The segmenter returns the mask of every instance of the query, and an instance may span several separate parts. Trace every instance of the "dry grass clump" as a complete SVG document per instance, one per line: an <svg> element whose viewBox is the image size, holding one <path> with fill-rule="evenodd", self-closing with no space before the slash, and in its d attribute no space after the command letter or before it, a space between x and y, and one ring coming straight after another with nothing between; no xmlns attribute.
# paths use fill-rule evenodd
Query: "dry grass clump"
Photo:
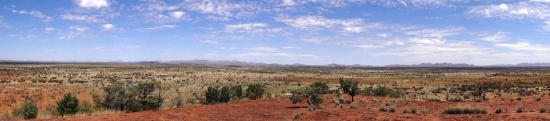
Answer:
<svg viewBox="0 0 550 121"><path fill-rule="evenodd" d="M485 109L480 108L472 107L468 105L459 105L455 106L447 107L443 112L443 114L487 114L487 110Z"/></svg>

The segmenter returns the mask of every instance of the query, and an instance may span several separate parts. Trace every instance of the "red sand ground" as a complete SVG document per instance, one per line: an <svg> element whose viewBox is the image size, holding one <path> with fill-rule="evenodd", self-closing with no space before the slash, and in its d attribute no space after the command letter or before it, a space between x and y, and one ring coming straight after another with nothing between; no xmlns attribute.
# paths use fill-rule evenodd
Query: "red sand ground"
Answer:
<svg viewBox="0 0 550 121"><path fill-rule="evenodd" d="M405 102L395 103L397 108L395 113L383 112L377 110L387 98L364 96L357 96L354 103L350 104L342 104L342 107L338 106L333 102L333 95L325 95L325 103L321 104L323 109L309 112L307 108L300 108L306 104L292 104L288 98L261 100L254 100L231 103L212 105L204 105L183 107L164 110L139 112L135 113L113 114L91 116L73 117L58 119L49 119L52 120L66 120L70 121L89 120L119 120L123 121L130 120L141 120L145 121L158 120L188 120L192 121L201 120L292 120L298 114L305 112L298 120L400 120L422 120L445 121L480 120L494 120L498 121L519 120L550 120L550 113L539 113L539 107L543 106L550 107L550 97L544 96L541 101L535 101L536 96L523 97L523 101L513 101L498 99L494 99L484 102ZM440 114L446 107L459 104L464 105L469 105L473 107L487 108L488 114L472 114L452 115ZM417 107L417 114L402 113L405 107ZM519 105L523 105L525 113L516 113L516 110ZM499 114L494 113L497 108L502 108L504 112ZM428 109L431 114L421 114L423 109ZM372 98L375 98L380 101L375 102ZM351 97L343 97L348 100Z"/></svg>

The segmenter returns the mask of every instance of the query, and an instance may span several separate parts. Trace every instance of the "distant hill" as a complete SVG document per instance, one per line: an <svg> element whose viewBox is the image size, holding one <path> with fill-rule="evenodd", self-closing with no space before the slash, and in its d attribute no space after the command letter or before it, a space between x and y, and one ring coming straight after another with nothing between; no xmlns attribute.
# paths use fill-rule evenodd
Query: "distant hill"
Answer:
<svg viewBox="0 0 550 121"><path fill-rule="evenodd" d="M422 64L405 65L397 65L399 64L393 65L388 65L384 67L477 67L477 66L472 64L458 63L420 63Z"/></svg>
<svg viewBox="0 0 550 121"><path fill-rule="evenodd" d="M128 62L119 60L107 62L100 62L68 61L30 61L8 60L0 60L0 64L67 64L74 63L78 64L95 63L104 63L109 64L124 63L147 64L180 64L185 65L208 66L219 66L242 67L252 66L275 67L344 67L348 68L375 67L550 67L550 63L530 63L508 64L502 64L481 66L477 66L472 64L460 63L424 63L408 65L395 64L383 66L375 66L355 64L351 65L338 64L334 63L323 65L309 65L298 63L290 64L286 64L270 63L272 64L257 62L250 62L230 60L185 60L165 61L161 61L157 60L153 61L146 61Z"/></svg>

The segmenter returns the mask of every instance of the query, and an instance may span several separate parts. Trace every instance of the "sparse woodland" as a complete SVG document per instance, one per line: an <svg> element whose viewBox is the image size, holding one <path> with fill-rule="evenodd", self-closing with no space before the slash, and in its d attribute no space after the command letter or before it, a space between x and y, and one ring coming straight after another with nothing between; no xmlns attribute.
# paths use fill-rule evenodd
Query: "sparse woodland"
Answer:
<svg viewBox="0 0 550 121"><path fill-rule="evenodd" d="M159 110L198 105L220 105L244 101L274 99L288 101L288 107L309 109L289 116L293 119L306 118L321 111L350 109L387 114L408 114L441 115L468 114L474 115L485 114L528 113L548 113L550 88L550 69L546 68L387 68L347 68L325 67L238 67L212 66L136 64L21 64L17 65L0 65L0 119L41 119L137 112L148 110ZM433 102L438 105L434 108L424 104Z"/></svg>

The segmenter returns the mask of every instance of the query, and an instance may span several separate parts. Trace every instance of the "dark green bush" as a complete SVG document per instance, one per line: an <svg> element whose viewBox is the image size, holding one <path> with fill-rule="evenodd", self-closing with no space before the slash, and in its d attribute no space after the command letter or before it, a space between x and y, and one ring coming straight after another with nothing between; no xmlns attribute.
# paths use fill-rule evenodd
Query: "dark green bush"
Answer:
<svg viewBox="0 0 550 121"><path fill-rule="evenodd" d="M249 99L253 100L260 99L262 98L266 90L262 85L258 84L249 84L246 91L246 95Z"/></svg>
<svg viewBox="0 0 550 121"><path fill-rule="evenodd" d="M231 93L229 87L225 86L221 89L220 93L219 102L222 103L226 103L230 101L232 96L231 97Z"/></svg>
<svg viewBox="0 0 550 121"><path fill-rule="evenodd" d="M220 93L218 89L215 87L208 87L207 92L205 94L206 102L207 104L211 104L218 103L219 99L218 98L220 97Z"/></svg>
<svg viewBox="0 0 550 121"><path fill-rule="evenodd" d="M231 88L232 93L232 97L236 99L240 99L243 98L243 90L241 85L238 85Z"/></svg>
<svg viewBox="0 0 550 121"><path fill-rule="evenodd" d="M72 115L77 113L78 111L79 102L78 98L70 93L68 93L64 95L62 99L57 102L57 107L56 109L58 113L62 116L64 116L67 114L68 114Z"/></svg>
<svg viewBox="0 0 550 121"><path fill-rule="evenodd" d="M393 90L387 87L383 86L381 86L377 87L374 91L374 95L377 96L388 96Z"/></svg>
<svg viewBox="0 0 550 121"><path fill-rule="evenodd" d="M38 113L38 109L36 105L34 103L27 101L23 103L21 108L13 110L12 115L15 117L21 117L25 119L34 119L36 118Z"/></svg>
<svg viewBox="0 0 550 121"><path fill-rule="evenodd" d="M310 87L313 89L314 93L319 94L327 94L329 90L329 88L327 84L328 83L320 82L321 81L310 84Z"/></svg>

